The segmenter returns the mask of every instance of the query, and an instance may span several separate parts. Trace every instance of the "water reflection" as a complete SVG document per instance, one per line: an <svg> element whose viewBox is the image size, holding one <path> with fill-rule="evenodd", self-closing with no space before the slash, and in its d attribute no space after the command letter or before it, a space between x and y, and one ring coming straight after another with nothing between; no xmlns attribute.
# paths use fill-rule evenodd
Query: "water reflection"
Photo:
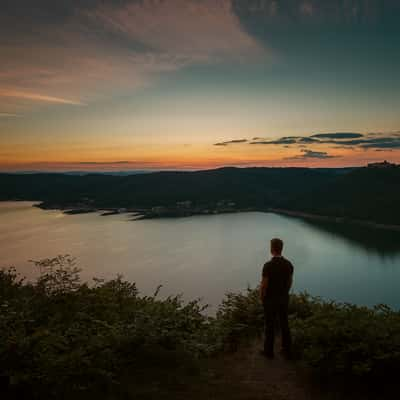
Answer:
<svg viewBox="0 0 400 400"><path fill-rule="evenodd" d="M308 219L304 219L304 222L315 229L341 237L353 245L357 246L370 253L374 253L379 255L383 258L400 255L400 232L391 230L381 229L353 224L338 223L325 221L320 221Z"/></svg>

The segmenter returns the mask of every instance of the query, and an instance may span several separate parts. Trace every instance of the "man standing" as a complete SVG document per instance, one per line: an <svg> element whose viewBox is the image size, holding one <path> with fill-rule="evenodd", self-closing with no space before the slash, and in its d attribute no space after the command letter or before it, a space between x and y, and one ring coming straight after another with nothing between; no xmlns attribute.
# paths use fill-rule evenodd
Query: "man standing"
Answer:
<svg viewBox="0 0 400 400"><path fill-rule="evenodd" d="M265 330L265 335L263 355L269 358L274 358L274 340L276 324L278 319L281 329L282 343L282 352L286 358L291 358L291 337L288 322L289 291L292 285L293 273L294 268L290 261L289 261L282 256L283 242L280 238L272 239L270 248L272 256L271 260L265 263L262 273L262 279L260 289L260 294L264 308Z"/></svg>

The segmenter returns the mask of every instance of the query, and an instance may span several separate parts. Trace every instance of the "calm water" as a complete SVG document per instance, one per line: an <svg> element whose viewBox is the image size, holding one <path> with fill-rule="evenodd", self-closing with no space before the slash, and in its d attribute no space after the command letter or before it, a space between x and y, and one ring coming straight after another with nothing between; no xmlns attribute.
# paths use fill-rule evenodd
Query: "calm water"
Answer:
<svg viewBox="0 0 400 400"><path fill-rule="evenodd" d="M334 224L317 224L294 218L268 213L247 213L158 220L132 221L130 215L118 215L102 217L97 214L65 215L58 211L45 211L32 207L32 203L2 202L0 206L0 263L3 267L12 265L29 278L34 278L35 270L29 259L39 259L68 253L76 257L82 270L82 277L88 280L93 277L110 278L121 272L126 279L135 281L142 293L151 294L159 284L163 284L162 294L183 293L186 298L202 297L205 302L216 305L220 302L225 292L245 289L248 285L255 286L259 281L262 264L267 257L267 241L274 236L282 237L286 243L285 255L292 260L295 267L294 291L306 290L312 294L326 298L369 305L384 303L400 309L400 233Z"/></svg>

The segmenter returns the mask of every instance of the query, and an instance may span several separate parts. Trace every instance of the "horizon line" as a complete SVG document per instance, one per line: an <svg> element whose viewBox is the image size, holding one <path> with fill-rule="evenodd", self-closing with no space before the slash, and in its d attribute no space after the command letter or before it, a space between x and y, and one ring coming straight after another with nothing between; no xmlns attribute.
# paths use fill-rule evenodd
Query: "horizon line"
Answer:
<svg viewBox="0 0 400 400"><path fill-rule="evenodd" d="M249 166L227 165L211 167L197 168L141 168L125 170L80 170L76 169L58 170L44 170L40 169L20 170L4 170L0 168L0 174L47 174L45 173L54 174L89 174L93 173L104 174L126 174L130 172L142 173L163 172L187 172L206 171L224 169L228 168L239 169L261 168L278 169L339 169L360 168L364 168L371 164L375 164L375 162L362 165L327 166L275 166L255 165ZM391 163L395 165L400 165L400 164Z"/></svg>

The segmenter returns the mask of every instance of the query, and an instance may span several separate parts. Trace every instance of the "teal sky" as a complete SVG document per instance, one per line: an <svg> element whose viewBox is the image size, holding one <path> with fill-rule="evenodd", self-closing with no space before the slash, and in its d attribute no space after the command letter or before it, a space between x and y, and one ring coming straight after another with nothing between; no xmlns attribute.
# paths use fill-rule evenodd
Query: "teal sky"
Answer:
<svg viewBox="0 0 400 400"><path fill-rule="evenodd" d="M6 0L1 5L0 30L0 168L4 170L32 169L119 168L200 168L224 165L299 165L320 166L361 165L384 158L396 162L400 161L400 22L400 2L393 0L188 0L48 1ZM302 140L318 133L332 134L328 140ZM351 135L335 136L338 132Z"/></svg>

